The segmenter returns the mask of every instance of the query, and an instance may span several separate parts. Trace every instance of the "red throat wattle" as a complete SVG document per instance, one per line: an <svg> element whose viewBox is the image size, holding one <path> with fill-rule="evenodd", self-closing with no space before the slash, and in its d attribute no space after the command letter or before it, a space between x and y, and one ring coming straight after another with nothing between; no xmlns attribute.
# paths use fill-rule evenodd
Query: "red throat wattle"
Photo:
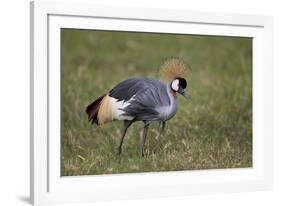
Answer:
<svg viewBox="0 0 281 206"><path fill-rule="evenodd" d="M176 98L176 92L173 90L171 90L171 94Z"/></svg>

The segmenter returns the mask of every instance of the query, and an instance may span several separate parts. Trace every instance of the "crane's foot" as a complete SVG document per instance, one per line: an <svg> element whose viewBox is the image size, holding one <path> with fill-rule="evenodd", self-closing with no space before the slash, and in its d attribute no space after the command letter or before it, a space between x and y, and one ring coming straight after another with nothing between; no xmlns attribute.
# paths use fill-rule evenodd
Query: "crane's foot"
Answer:
<svg viewBox="0 0 281 206"><path fill-rule="evenodd" d="M141 156L143 157L148 156L148 153L144 151L146 150L144 149L142 150L141 151Z"/></svg>

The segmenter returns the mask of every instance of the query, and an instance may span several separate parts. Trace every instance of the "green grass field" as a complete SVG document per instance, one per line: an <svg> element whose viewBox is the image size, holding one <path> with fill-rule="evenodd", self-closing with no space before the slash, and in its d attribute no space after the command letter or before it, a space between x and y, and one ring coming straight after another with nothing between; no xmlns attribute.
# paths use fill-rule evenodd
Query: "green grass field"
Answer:
<svg viewBox="0 0 281 206"><path fill-rule="evenodd" d="M120 32L108 32L64 29L62 35L62 135L62 176L141 172L173 171L182 170L252 167L252 38L244 38L176 35L168 35ZM100 96L106 93L118 83L130 77L139 76L158 78L158 72L160 65L169 57L177 57L182 59L190 65L187 78L188 88L191 98L188 102L179 95L179 109L175 117L168 121L164 137L159 137L157 124L150 126L146 146L146 157L141 157L139 148L140 138L143 122L137 122L130 127L125 138L122 156L117 155L117 147L122 126L122 122L116 121L99 127L88 123L85 111L86 106Z"/></svg>

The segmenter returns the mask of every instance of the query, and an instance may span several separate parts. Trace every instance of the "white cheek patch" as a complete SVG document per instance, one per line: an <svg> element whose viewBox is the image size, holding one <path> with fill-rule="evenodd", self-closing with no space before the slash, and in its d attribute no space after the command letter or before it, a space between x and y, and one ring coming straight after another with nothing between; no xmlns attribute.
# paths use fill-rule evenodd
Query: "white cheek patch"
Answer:
<svg viewBox="0 0 281 206"><path fill-rule="evenodd" d="M177 79L173 81L171 86L174 91L178 91L179 87L179 80Z"/></svg>

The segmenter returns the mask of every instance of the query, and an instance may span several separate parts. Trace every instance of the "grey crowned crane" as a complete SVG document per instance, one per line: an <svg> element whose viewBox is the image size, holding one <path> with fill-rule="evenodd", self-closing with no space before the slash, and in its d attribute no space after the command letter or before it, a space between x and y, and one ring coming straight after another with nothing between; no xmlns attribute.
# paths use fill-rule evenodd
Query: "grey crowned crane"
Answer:
<svg viewBox="0 0 281 206"><path fill-rule="evenodd" d="M184 77L185 71L185 66L183 62L177 59L170 59L163 64L161 68L161 75L165 81L163 82L159 80L148 78L130 78L118 84L106 94L98 98L94 102L87 106L86 111L89 121L93 124L101 125L116 120L120 120L124 122L124 126L121 135L120 142L118 148L118 154L122 154L122 145L127 130L135 121L143 121L144 125L141 144L141 153L144 157L144 147L146 140L147 133L150 123L157 122L161 124L161 129L160 134L162 134L166 122L176 114L178 106L176 95L179 93L185 97L185 90L187 86L187 83Z"/></svg>

